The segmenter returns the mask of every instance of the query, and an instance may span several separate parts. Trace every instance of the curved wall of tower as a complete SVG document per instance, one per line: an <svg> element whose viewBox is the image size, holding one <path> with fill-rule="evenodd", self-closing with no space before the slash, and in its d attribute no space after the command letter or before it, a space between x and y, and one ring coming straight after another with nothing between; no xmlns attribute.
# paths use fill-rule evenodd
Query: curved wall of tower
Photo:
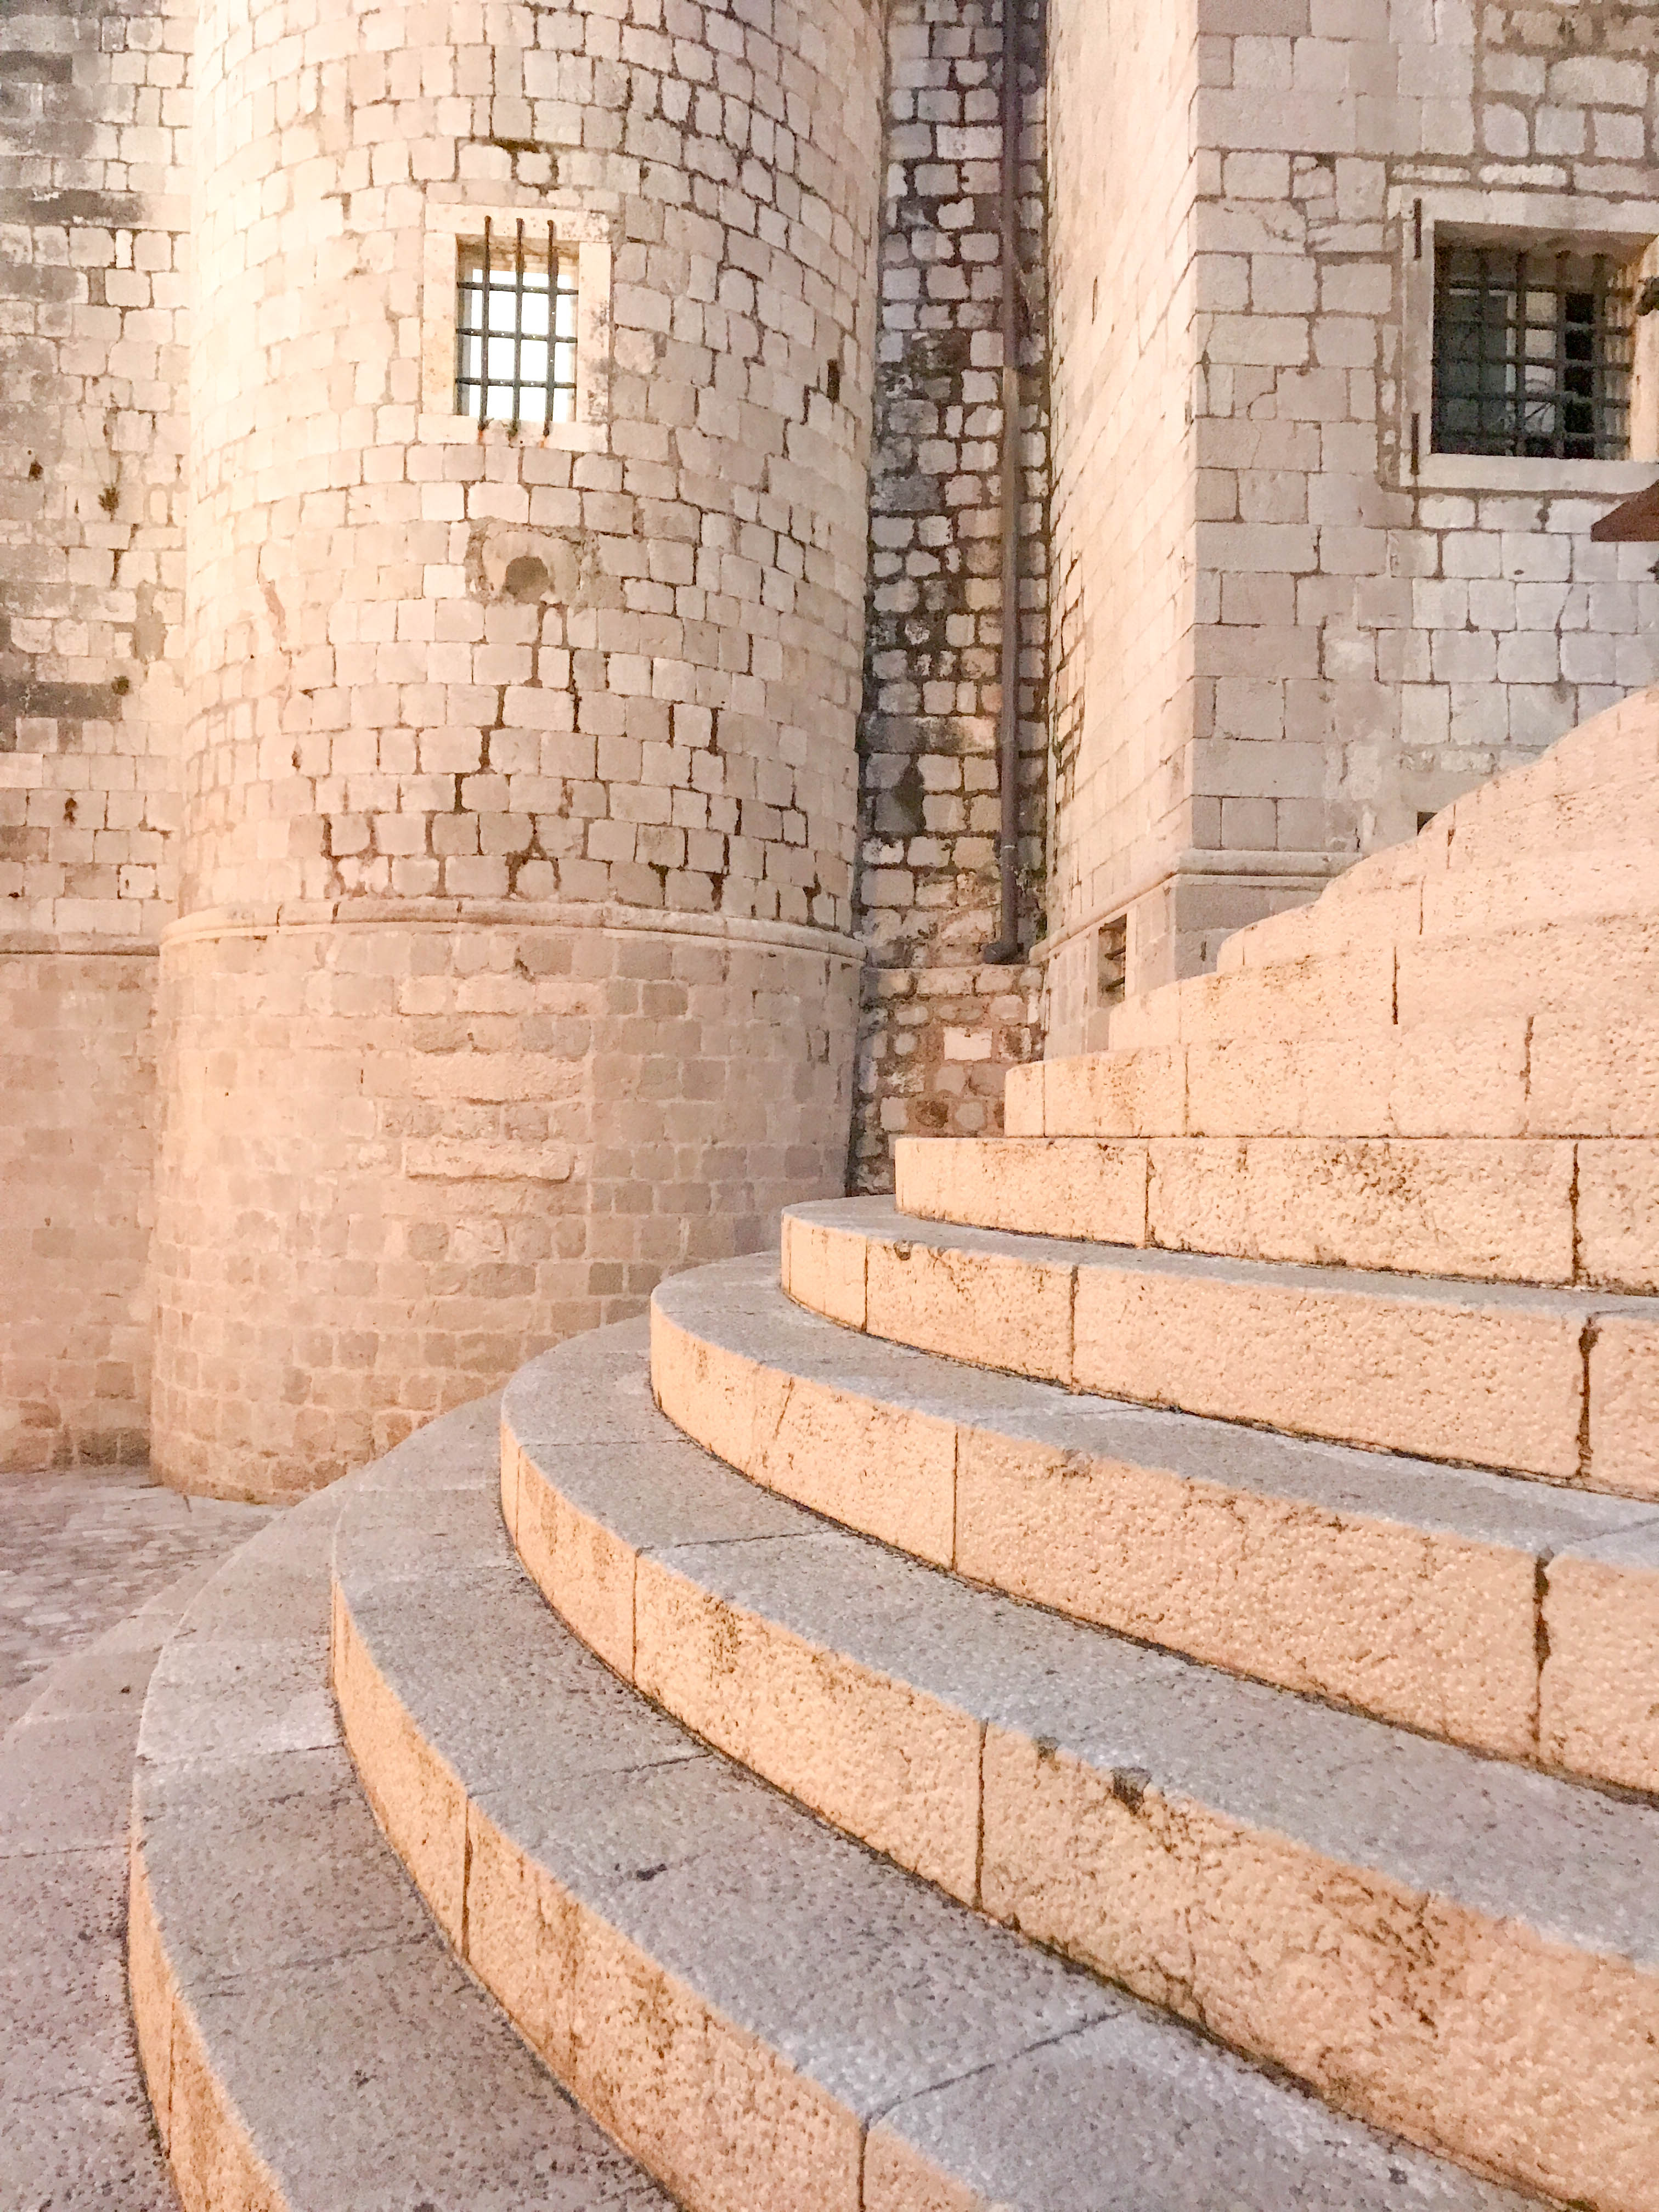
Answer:
<svg viewBox="0 0 1659 2212"><path fill-rule="evenodd" d="M158 1025L165 1117L157 1194L155 1459L169 1480L241 1495L290 1495L373 1455L442 1407L480 1394L551 1338L635 1310L661 1273L759 1243L784 1199L842 1188L855 995L850 918L878 185L880 27L866 0L558 8L207 0L198 50L188 726L181 916L163 941ZM458 416L454 385L457 254L489 218L493 241L556 238L580 266L580 368L574 422L546 434Z"/></svg>

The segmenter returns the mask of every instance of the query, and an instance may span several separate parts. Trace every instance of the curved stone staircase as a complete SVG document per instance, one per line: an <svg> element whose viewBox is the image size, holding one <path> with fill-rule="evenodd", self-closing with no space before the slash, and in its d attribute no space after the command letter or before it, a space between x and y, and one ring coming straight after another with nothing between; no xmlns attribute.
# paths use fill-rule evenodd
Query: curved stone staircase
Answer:
<svg viewBox="0 0 1659 2212"><path fill-rule="evenodd" d="M1361 2212L1560 2203L1659 2212L1659 702L1631 702L1290 914L1232 939L1221 971L1123 1007L1108 1053L1015 1074L1006 1140L904 1144L896 1198L793 1209L781 1250L671 1280L643 1322L578 1338L262 1534L197 1600L152 1679L135 1793L131 1977L142 2053L185 2212L682 2204L695 2212Z"/></svg>

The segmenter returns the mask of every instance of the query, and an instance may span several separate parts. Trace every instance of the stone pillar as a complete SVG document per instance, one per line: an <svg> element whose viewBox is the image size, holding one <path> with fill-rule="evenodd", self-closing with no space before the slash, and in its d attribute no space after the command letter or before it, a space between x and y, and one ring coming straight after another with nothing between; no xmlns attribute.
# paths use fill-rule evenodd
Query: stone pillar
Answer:
<svg viewBox="0 0 1659 2212"><path fill-rule="evenodd" d="M191 677L181 918L164 942L160 1024L166 1121L158 1192L155 1457L168 1480L241 1496L291 1495L378 1453L433 1413L489 1389L539 1345L640 1308L664 1272L763 1243L782 1200L842 1188L857 982L850 911L865 536L881 48L866 0L566 9L209 0L200 30L191 573ZM489 214L497 241L517 226L582 241L585 348L578 436L459 420L451 385L456 247Z"/></svg>

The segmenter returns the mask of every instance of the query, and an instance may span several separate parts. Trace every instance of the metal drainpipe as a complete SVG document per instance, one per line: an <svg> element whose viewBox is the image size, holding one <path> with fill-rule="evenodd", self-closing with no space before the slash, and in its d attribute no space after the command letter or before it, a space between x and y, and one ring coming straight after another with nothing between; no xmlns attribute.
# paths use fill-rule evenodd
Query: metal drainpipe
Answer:
<svg viewBox="0 0 1659 2212"><path fill-rule="evenodd" d="M999 937L983 948L981 958L992 964L1013 964L1021 958L1018 934L1019 753L1018 730L1019 593L1018 532L1021 489L1018 288L1020 143L1023 122L1018 47L1019 0L1002 0L1001 81L1000 100L1001 147L1000 211L1001 379L1002 431L1000 441L1002 614L1000 650L1001 706L999 736L1000 819L999 845L1000 910Z"/></svg>

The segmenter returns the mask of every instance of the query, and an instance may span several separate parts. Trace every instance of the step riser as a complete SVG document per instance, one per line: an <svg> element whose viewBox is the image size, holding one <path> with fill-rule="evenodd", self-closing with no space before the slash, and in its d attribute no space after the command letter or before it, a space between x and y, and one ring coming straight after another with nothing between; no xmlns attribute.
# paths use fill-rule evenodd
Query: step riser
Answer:
<svg viewBox="0 0 1659 2212"><path fill-rule="evenodd" d="M1103 2150L1147 2212L1191 2212L1186 2170L1165 2171L1171 2143L1228 2203L1264 2212L1396 2212L1404 2203L1453 2212L1522 2212L1467 2176L1329 2111L878 1858L700 1744L584 1650L507 1554L501 1508L517 1520L514 1455L479 1451L476 1422L453 1481L391 1480L360 1491L343 1516L332 1560L343 1617L339 1705L384 1817L404 1820L407 1863L429 1879L434 1832L463 1872L446 1894L474 1972L611 2127L674 2182L687 2212L831 2207L831 2212L991 2212L1100 2201ZM647 1396L647 1331L629 1323L549 1353L513 1386L505 1425L560 1465L572 1503L645 1555L696 1576L697 1535L757 1538L768 1553L854 1544L748 1486L678 1435ZM572 2209L614 2202L597 2191L549 2199ZM544 2202L534 2191L501 2193L501 2204ZM592 1615L615 1623L613 1587Z"/></svg>
<svg viewBox="0 0 1659 2212"><path fill-rule="evenodd" d="M1377 2117L1415 2141L1439 2145L1480 2168L1576 2202L1636 2209L1659 2202L1652 2039L1659 2029L1659 1986L1613 1961L1577 1955L1534 1935L1383 1880L1322 1863L1271 1834L1244 1834L1194 1806L1123 1790L1060 1754L993 1732L985 1747L984 1908L1237 2045L1267 2055L1339 2105ZM1526 2051L1526 2077L1491 2057Z"/></svg>
<svg viewBox="0 0 1659 2212"><path fill-rule="evenodd" d="M854 2115L713 2008L534 1865L467 1795L456 1776L428 1749L374 1662L337 1591L333 1659L335 1686L347 1743L381 1826L450 1941L554 2075L605 2130L694 2212L794 2212L807 2203L830 2212L859 2212L862 2128ZM894 2198L891 2212L925 2212L922 2204Z"/></svg>
<svg viewBox="0 0 1659 2212"><path fill-rule="evenodd" d="M1138 1777L1104 1772L1016 1733L991 1727L702 1589L648 1554L637 1553L634 1684L686 1725L829 1821L979 1908L1255 2056L1285 2066L1346 2109L1502 2177L1610 2207L1659 2202L1659 2154L1650 2038L1659 2038L1659 1980L1612 1958L1589 1958L1449 1901L1425 1897L1372 1871L1338 1866L1287 1838L1255 1831L1187 1799L1166 1799ZM592 1606L579 1589L589 1543L559 1544L580 1513L545 1508L556 1484L512 1437L503 1450L504 1491L520 1558L550 1602L572 1625ZM1532 2102L1489 2061L1524 2033L1540 2085Z"/></svg>
<svg viewBox="0 0 1659 2212"><path fill-rule="evenodd" d="M1373 854L1339 878L1315 904L1272 917L1227 941L1219 964L1224 969L1293 956L1325 942L1352 908L1365 911L1392 894L1410 892L1432 874L1511 866L1523 854L1547 865L1564 853L1595 847L1614 848L1653 834L1653 801L1659 781L1659 737L1651 700L1638 696L1582 726L1529 768L1491 780L1461 797L1410 842Z"/></svg>
<svg viewBox="0 0 1659 2212"><path fill-rule="evenodd" d="M1504 811L1470 805L1515 781L1507 776L1460 801L1455 831L1449 842L1445 821L1410 843L1358 863L1329 885L1316 902L1272 916L1233 934L1222 945L1216 972L1226 974L1345 951L1357 944L1419 933L1426 918L1446 910L1439 901L1461 898L1466 912L1471 895L1527 867L1547 878L1551 912L1559 912L1563 898L1573 899L1581 912L1595 913L1629 898L1630 864L1619 870L1622 884L1595 869L1600 855L1654 842L1659 832L1652 810L1659 764L1652 761L1600 789L1541 797L1537 805Z"/></svg>
<svg viewBox="0 0 1659 2212"><path fill-rule="evenodd" d="M259 2157L216 2080L191 2009L181 2001L153 1908L142 1844L136 1831L129 1863L128 1980L137 2047L160 2140L185 2212L287 2212L288 2200L270 2169Z"/></svg>
<svg viewBox="0 0 1659 2212"><path fill-rule="evenodd" d="M1037 1062L1010 1070L1005 1096L1005 1130L1010 1137L1119 1139L1195 1137L1549 1139L1659 1137L1659 1025L1637 1021L1592 1028L1550 1012L1449 1026L1439 1021L1358 1038L1262 1038Z"/></svg>
<svg viewBox="0 0 1659 2212"><path fill-rule="evenodd" d="M1624 915L1592 919L1544 911L1480 934L1427 937L1403 930L1391 942L1383 926L1358 929L1353 946L1273 965L1244 967L1165 987L1113 1010L1109 1042L1114 1052L1253 1038L1310 1040L1339 1036L1379 1037L1395 1030L1551 1012L1564 1020L1585 1019L1587 1007L1640 1006L1659 969L1659 944L1649 891Z"/></svg>
<svg viewBox="0 0 1659 2212"><path fill-rule="evenodd" d="M785 1214L782 1287L807 1309L890 1341L1100 1395L1370 1448L1525 1474L1635 1497L1659 1496L1659 1335L1648 1322L1607 1316L1588 1330L1577 1315L1488 1308L1397 1295L1240 1283L1218 1278L937 1251L924 1244L841 1231Z"/></svg>
<svg viewBox="0 0 1659 2212"><path fill-rule="evenodd" d="M1529 1553L1193 1480L1155 1467L1096 1459L894 1407L763 1365L688 1332L653 1305L651 1377L659 1405L680 1429L752 1480L842 1523L983 1585L1204 1662L1492 1753L1646 1790L1659 1790L1659 1725L1647 1685L1659 1676L1659 1577L1565 1558L1548 1565ZM613 1667L625 1668L629 1566L596 1524L560 1525L547 1538L547 1557L586 1555L557 1602L574 1630ZM559 1494L545 1486L544 1514L565 1513Z"/></svg>
<svg viewBox="0 0 1659 2212"><path fill-rule="evenodd" d="M1075 1240L1268 1261L1645 1294L1659 1287L1659 1143L1261 1139L1116 1140L1004 1137L993 1139L901 1138L896 1144L896 1204L918 1218Z"/></svg>

